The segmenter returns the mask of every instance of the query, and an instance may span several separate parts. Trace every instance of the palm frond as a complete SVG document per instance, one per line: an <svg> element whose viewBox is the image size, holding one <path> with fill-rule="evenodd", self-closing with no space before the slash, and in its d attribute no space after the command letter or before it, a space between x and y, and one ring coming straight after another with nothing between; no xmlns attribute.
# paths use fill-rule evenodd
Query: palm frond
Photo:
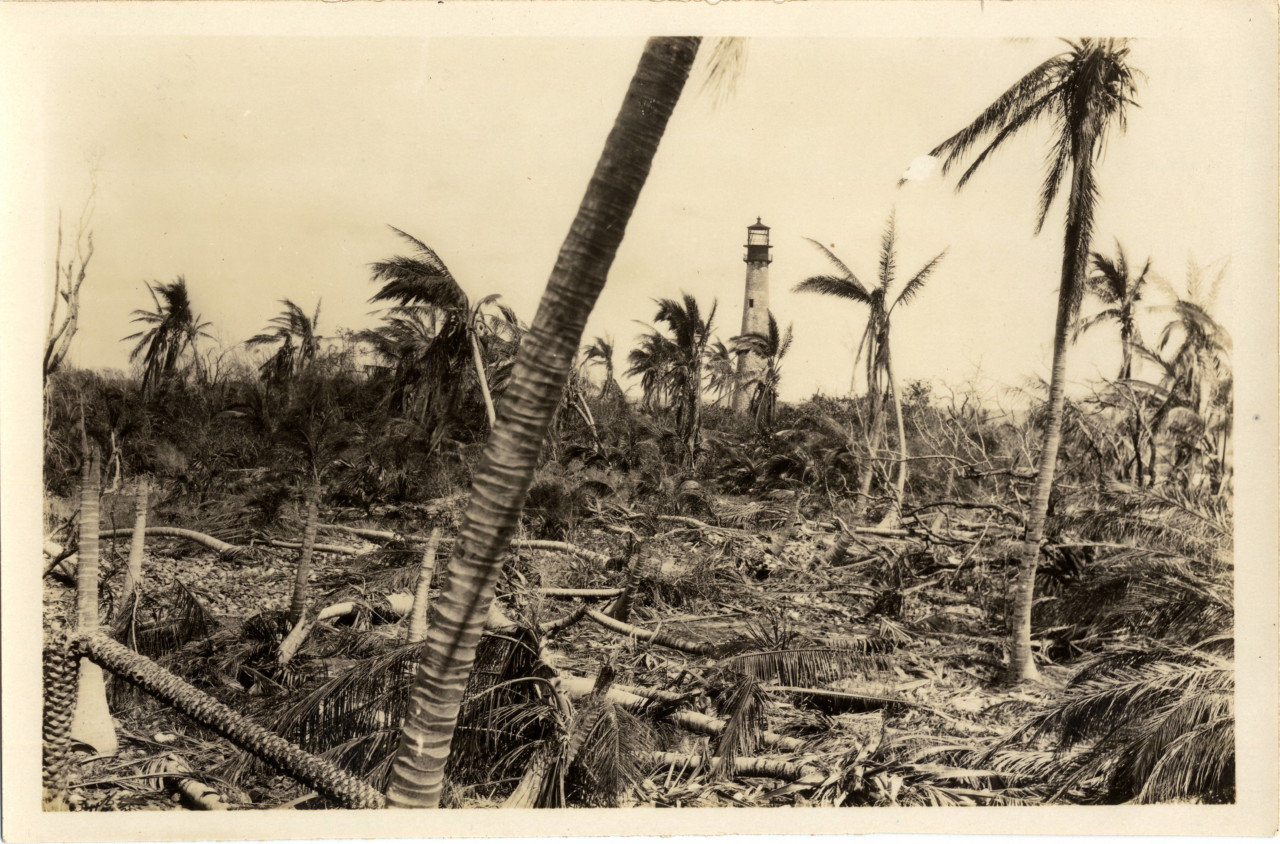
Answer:
<svg viewBox="0 0 1280 844"><path fill-rule="evenodd" d="M907 283L890 308L890 311L899 305L907 305L915 298L926 283L929 277L947 253L946 248L932 259Z"/></svg>

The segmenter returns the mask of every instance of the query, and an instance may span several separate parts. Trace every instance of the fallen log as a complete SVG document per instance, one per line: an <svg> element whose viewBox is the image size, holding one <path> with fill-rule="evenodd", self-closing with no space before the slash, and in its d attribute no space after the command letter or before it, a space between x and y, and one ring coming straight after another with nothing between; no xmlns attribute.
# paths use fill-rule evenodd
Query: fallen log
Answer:
<svg viewBox="0 0 1280 844"><path fill-rule="evenodd" d="M604 599L616 597L625 591L621 588L562 588L546 587L536 589L537 594L548 597L561 598Z"/></svg>
<svg viewBox="0 0 1280 844"><path fill-rule="evenodd" d="M588 610L586 615L607 629L643 642L660 645L672 649L699 656L709 656L715 652L716 646L709 642L695 642L656 630L650 631L619 621L595 610Z"/></svg>
<svg viewBox="0 0 1280 844"><path fill-rule="evenodd" d="M236 554L243 550L241 546L234 545L197 531L174 527L164 526L147 526L145 532L147 538L158 536L178 538L190 540L223 554L228 555ZM133 527L99 531L100 539L132 536L134 529Z"/></svg>
<svg viewBox="0 0 1280 844"><path fill-rule="evenodd" d="M925 711L951 721L959 720L954 717L927 705L904 699L895 697L821 689L787 686L776 686L771 685L760 687L766 691L825 698L829 700L866 705L872 709L890 705L900 705Z"/></svg>
<svg viewBox="0 0 1280 844"><path fill-rule="evenodd" d="M316 543L312 546L314 551L319 552L340 554L353 556L363 553L361 549L344 546ZM297 549L301 547L301 543L285 540L278 540L272 539L265 542L269 546L282 548Z"/></svg>
<svg viewBox="0 0 1280 844"><path fill-rule="evenodd" d="M512 547L518 550L536 550L559 551L572 554L590 562L607 563L609 559L607 555L564 542L547 540L517 540L512 541ZM366 539L384 541L429 542L429 536L398 534L394 532L363 528L356 528L338 525L322 524L321 528L343 531ZM441 545L454 543L454 537L441 537L439 541ZM298 547L294 545L282 547ZM322 547L316 546L318 550Z"/></svg>
<svg viewBox="0 0 1280 844"><path fill-rule="evenodd" d="M737 757L734 761L735 776L777 779L792 782L807 781L816 785L827 779L827 774L816 766L765 757ZM722 766L721 757L709 757L668 752L642 753L639 758L654 768L677 767L684 769L716 769Z"/></svg>

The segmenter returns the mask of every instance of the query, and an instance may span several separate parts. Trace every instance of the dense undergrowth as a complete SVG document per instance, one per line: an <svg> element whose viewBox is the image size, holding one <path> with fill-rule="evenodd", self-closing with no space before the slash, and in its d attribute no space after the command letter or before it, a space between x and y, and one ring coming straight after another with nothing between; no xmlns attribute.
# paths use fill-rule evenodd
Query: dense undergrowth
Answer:
<svg viewBox="0 0 1280 844"><path fill-rule="evenodd" d="M779 407L770 423L707 405L695 455L664 412L651 412L582 377L572 381L523 515L521 539L568 543L567 550L517 546L498 586L505 620L483 640L450 759L447 806L984 805L1234 800L1232 537L1229 471L1177 428L1158 429L1144 450L1148 474L1135 473L1123 417L1084 403L1072 405L1032 616L1041 685L1003 687L1009 595L1038 443L1036 413L1005 412L973 395L937 395L918 382L903 395L909 462L903 499L894 498L892 456L876 454L871 495L860 523L852 516L859 472L868 463L864 402L822 397ZM136 379L79 371L58 372L48 383L45 463L46 535L72 549L80 416L104 454L103 528L131 525L133 478L151 478L151 523L200 530L238 548L225 556L180 540L152 540L137 601L119 602L124 552L108 548L103 564L103 616L116 637L232 707L381 788L385 785L416 654L394 596L414 592L425 534L438 528L446 561L485 426L484 405L466 393L448 417L423 416L385 384L394 374L362 372L336 353L294 379L266 381L235 369L202 380L166 379L144 391ZM109 690L123 750L113 759L84 759L71 786L73 808L121 809L165 806L179 778L198 779L232 806L329 805L216 736L117 681ZM351 602L350 611L320 622L291 661L279 660L296 552L269 543L302 535L306 489L319 484L322 546L310 584L317 608ZM71 625L69 578L55 565L46 581L46 634ZM356 538L340 526L387 531ZM614 590L583 599L568 589Z"/></svg>

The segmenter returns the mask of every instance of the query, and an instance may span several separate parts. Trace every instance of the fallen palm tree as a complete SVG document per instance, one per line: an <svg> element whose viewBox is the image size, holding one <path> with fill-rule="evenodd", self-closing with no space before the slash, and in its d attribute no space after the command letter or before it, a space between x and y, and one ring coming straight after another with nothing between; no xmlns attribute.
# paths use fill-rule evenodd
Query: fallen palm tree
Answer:
<svg viewBox="0 0 1280 844"><path fill-rule="evenodd" d="M308 753L258 725L144 657L103 635L81 635L70 640L47 655L53 661L62 660L72 663L81 656L130 683L270 764L276 769L350 808L379 808L386 804L383 796L367 784L327 761ZM75 700L74 672L52 665L47 672L45 740L45 782L56 786L65 782L70 721L59 712L50 713L50 704Z"/></svg>

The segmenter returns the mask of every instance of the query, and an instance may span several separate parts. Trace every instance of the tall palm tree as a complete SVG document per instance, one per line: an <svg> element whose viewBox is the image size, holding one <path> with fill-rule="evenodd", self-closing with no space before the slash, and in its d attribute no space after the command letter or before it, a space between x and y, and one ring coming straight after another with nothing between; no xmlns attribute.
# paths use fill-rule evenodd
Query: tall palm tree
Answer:
<svg viewBox="0 0 1280 844"><path fill-rule="evenodd" d="M855 355L854 366L855 380L859 360L866 354L866 377L869 412L868 419L869 458L861 471L858 500L855 504L855 518L861 518L869 495L872 465L884 436L883 402L891 396L895 409L900 457L895 488L896 498L900 506L906 478L907 449L900 397L893 371L890 347L890 324L892 313L897 307L909 304L919 293L946 253L945 249L918 270L895 297L889 298L896 273L895 241L896 233L895 215L891 214L882 237L877 286L866 286L844 262L817 240L809 239L828 259L836 273L807 278L793 287L794 292L814 292L866 305L869 312L866 326Z"/></svg>
<svg viewBox="0 0 1280 844"><path fill-rule="evenodd" d="M1045 61L1002 94L969 125L930 152L934 157L945 155L941 167L944 174L967 155L980 140L991 138L986 147L977 155L956 184L959 191L1000 145L1043 117L1051 118L1054 128L1035 229L1038 235L1065 179L1069 178L1062 265L1055 328L1048 412L1043 434L1041 458L1015 587L1012 645L1008 671L1011 683L1039 677L1031 654L1030 623L1036 569L1061 438L1065 390L1066 357L1071 331L1085 287L1095 211L1099 198L1095 169L1105 147L1106 134L1113 124L1125 130L1127 106L1135 102L1137 71L1129 67L1126 41L1111 39L1086 39L1066 42L1069 49Z"/></svg>
<svg viewBox="0 0 1280 844"><path fill-rule="evenodd" d="M155 306L155 311L135 310L131 321L151 327L127 336L122 340L139 340L128 357L131 363L141 355L144 363L142 383L144 394L148 394L160 381L177 373L181 359L186 352L191 351L196 362L195 346L200 338L210 338L206 330L211 323L203 321L193 310L185 278L180 275L172 282L154 282L147 285Z"/></svg>
<svg viewBox="0 0 1280 844"><path fill-rule="evenodd" d="M788 351L793 339L792 326L788 325L785 331L780 331L775 316L769 311L767 334L746 334L731 338L734 353L750 352L763 362L763 367L751 376L741 387L752 390L749 408L760 431L771 431L778 398L778 389L781 378L781 361Z"/></svg>
<svg viewBox="0 0 1280 844"><path fill-rule="evenodd" d="M703 358L710 339L716 308L714 299L705 320L695 297L685 292L680 301L664 298L655 301L658 307L654 322L664 324L670 333L669 338L655 331L642 340L642 346L631 353L632 366L627 374L653 377L662 381L664 390L675 405L677 427L684 445L685 459L691 463L695 460L700 443ZM637 359L637 350L643 356Z"/></svg>
<svg viewBox="0 0 1280 844"><path fill-rule="evenodd" d="M414 255L396 256L389 260L372 264L373 280L384 282L370 302L395 302L400 309L424 307L438 314L437 332L424 353L424 362L436 381L445 381L449 369L457 370L460 360L471 357L490 427L494 425L496 417L481 347L481 335L486 324L483 318L483 308L495 301L497 296L486 297L472 306L469 298L437 253L421 241L394 227L390 228L415 247Z"/></svg>
<svg viewBox="0 0 1280 844"><path fill-rule="evenodd" d="M1117 239L1115 259L1096 252L1092 253L1093 274L1088 277L1086 292L1091 293L1104 305L1104 309L1080 323L1075 331L1076 337L1101 324L1112 322L1118 324L1122 349L1122 364L1117 378L1123 381L1132 377L1132 365L1134 350L1143 343L1135 318L1136 305L1141 299L1151 265L1149 257L1139 272L1133 274L1122 246Z"/></svg>
<svg viewBox="0 0 1280 844"><path fill-rule="evenodd" d="M279 301L285 309L269 321L269 327L261 333L250 338L245 344L250 347L267 344L279 343L277 350L260 368L261 375L268 380L285 383L290 382L314 360L318 352L320 337L316 332L319 318L321 304L318 299L314 314L310 317L296 304L287 298Z"/></svg>
<svg viewBox="0 0 1280 844"><path fill-rule="evenodd" d="M444 771L464 689L495 591L496 584L537 466L542 443L561 398L586 323L607 276L670 117L682 91L700 43L700 38L653 38L647 42L617 118L560 253L530 331L521 346L499 418L474 475L472 492L442 591L435 604L407 708L388 789L388 803L395 807L438 807Z"/></svg>

